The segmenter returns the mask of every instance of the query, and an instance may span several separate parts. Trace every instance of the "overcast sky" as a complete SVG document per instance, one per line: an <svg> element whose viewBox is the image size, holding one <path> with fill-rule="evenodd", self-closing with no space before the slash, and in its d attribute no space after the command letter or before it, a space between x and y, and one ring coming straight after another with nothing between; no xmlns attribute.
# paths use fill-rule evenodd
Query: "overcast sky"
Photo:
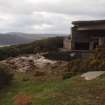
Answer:
<svg viewBox="0 0 105 105"><path fill-rule="evenodd" d="M102 19L105 19L105 0L0 0L0 32L19 32L38 33L63 33L68 34L70 33L71 21L76 20Z"/></svg>

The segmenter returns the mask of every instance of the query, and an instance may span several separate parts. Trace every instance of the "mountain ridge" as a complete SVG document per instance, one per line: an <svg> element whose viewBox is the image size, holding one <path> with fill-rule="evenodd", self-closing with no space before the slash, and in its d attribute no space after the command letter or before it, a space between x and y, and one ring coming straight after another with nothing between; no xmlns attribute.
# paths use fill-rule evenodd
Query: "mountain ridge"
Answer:
<svg viewBox="0 0 105 105"><path fill-rule="evenodd" d="M66 36L62 34L61 35L59 34L60 35L54 34L40 34L28 33L14 32L10 32L6 33L0 33L0 45L14 45L28 43L33 41L42 39L55 36Z"/></svg>

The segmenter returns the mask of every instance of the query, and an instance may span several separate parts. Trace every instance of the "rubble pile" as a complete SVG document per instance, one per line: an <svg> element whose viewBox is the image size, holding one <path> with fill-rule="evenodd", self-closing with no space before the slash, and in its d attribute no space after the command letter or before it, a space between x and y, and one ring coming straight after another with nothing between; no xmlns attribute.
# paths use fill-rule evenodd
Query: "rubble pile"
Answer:
<svg viewBox="0 0 105 105"><path fill-rule="evenodd" d="M14 58L10 58L6 60L5 60L1 62L7 64L13 68L13 70L17 71L18 72L23 72L34 71L32 70L36 71L34 70L39 71L46 72L46 70L48 74L49 73L53 72L54 73L55 72L54 69L59 69L61 72L60 68L61 70L63 66L67 65L68 64L62 61L54 61L47 59L41 55L39 54L35 54L37 55L31 55L21 56ZM55 71L58 72L60 71Z"/></svg>

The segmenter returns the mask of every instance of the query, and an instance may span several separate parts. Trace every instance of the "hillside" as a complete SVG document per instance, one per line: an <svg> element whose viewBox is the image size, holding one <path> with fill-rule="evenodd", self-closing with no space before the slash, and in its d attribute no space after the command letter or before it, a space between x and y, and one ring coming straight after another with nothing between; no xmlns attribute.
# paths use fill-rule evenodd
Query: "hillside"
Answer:
<svg viewBox="0 0 105 105"><path fill-rule="evenodd" d="M51 37L58 36L54 34L33 34L25 33L15 32L11 32L9 33L0 33L0 45L13 45L22 44L29 43L33 41L38 40L45 39L49 37L50 38ZM66 36L64 35L57 35L60 36Z"/></svg>
<svg viewBox="0 0 105 105"><path fill-rule="evenodd" d="M105 105L105 85L105 75L102 76L94 80L89 81L83 80L80 76L76 76L72 78L67 80L53 81L43 82L33 81L19 81L19 80L14 82L8 89L4 90L2 90L2 92L0 95L0 97L3 96L0 99L0 104L3 105L14 105L15 100L16 96L20 97L25 96L30 96L32 99L32 104L30 105Z"/></svg>
<svg viewBox="0 0 105 105"><path fill-rule="evenodd" d="M10 35L6 34L8 35L0 34L0 45L13 45L25 43L27 43L33 41L29 39L21 36L14 35Z"/></svg>
<svg viewBox="0 0 105 105"><path fill-rule="evenodd" d="M51 37L53 38L49 38L38 40L35 41L30 43L17 45L6 47L0 48L0 60L6 59L10 57L14 57L25 54L31 54L35 53L33 54L46 52L53 51L57 51L58 49L63 47L63 37Z"/></svg>
<svg viewBox="0 0 105 105"><path fill-rule="evenodd" d="M55 56L53 57L56 58L58 54L59 56L59 48L62 47L62 43L63 37L53 37L55 38L50 38L42 40L39 40L32 43L1 48L0 49L0 59L4 61L0 61L1 65L7 66L7 64L9 69L10 67L10 71L8 71L13 74L13 80L10 85L7 85L7 89L5 86L5 88L0 90L1 94L0 95L0 104L3 105L105 105L105 73L105 48L104 46L100 46L100 47L90 52L88 56L79 58L72 59L68 61L56 60L52 60L45 57L42 55L50 52L54 52ZM62 57L64 57L63 54ZM30 104L25 104L28 103Z"/></svg>

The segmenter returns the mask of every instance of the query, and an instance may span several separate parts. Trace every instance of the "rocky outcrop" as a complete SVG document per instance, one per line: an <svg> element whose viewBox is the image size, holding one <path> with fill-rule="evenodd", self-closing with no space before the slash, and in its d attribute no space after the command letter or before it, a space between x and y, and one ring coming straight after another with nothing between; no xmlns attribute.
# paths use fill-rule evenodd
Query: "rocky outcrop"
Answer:
<svg viewBox="0 0 105 105"><path fill-rule="evenodd" d="M91 80L95 79L104 74L105 74L105 71L90 71L92 72L88 72L81 75L81 77L85 79L86 80Z"/></svg>
<svg viewBox="0 0 105 105"><path fill-rule="evenodd" d="M36 75L37 73L39 76L40 72L42 74L46 73L49 74L56 74L62 72L62 70L66 70L68 68L66 68L67 66L67 62L61 61L55 61L47 59L39 54L35 54L37 55L31 55L21 56L14 58L10 58L6 60L2 61L2 63L9 64L7 65L11 66L14 71L19 72L25 72L36 71Z"/></svg>

